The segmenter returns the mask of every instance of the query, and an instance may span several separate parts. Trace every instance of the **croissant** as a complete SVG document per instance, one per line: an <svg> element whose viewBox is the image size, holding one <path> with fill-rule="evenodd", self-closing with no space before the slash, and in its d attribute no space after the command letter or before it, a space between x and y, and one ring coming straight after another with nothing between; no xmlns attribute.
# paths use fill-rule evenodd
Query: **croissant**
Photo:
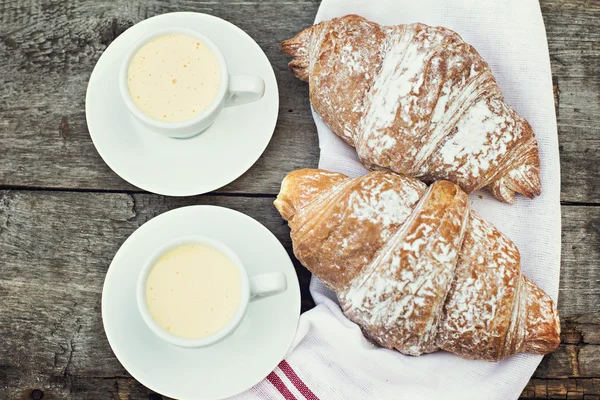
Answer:
<svg viewBox="0 0 600 400"><path fill-rule="evenodd" d="M409 25L381 26L355 14L318 23L304 30L293 38L281 43L281 52L294 58L288 65L298 78L309 82L310 98L313 108L334 133L356 148L361 161L368 169L386 169L429 182L436 180L451 180L468 193L486 187L501 201L512 203L517 192L531 198L541 193L540 170L537 141L530 125L507 104L487 64L473 47L466 43L457 33L442 27L433 27L418 23Z"/></svg>
<svg viewBox="0 0 600 400"><path fill-rule="evenodd" d="M428 187L418 180L383 171L376 171L355 179L322 170L303 169L287 174L274 205L290 226L294 252L299 261L336 293L341 307L346 316L361 327L366 337L384 347L410 355L419 355L441 349L469 359L496 361L520 352L543 354L553 351L559 344L560 326L555 304L543 291L521 273L519 252L513 243L491 224L469 210L466 194L456 185L448 181L437 181Z"/></svg>

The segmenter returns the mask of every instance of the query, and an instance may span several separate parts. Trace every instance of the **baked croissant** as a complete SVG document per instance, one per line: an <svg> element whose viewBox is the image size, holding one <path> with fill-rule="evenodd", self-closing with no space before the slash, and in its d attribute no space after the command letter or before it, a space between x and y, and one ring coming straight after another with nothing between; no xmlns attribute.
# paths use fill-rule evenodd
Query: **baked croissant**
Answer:
<svg viewBox="0 0 600 400"><path fill-rule="evenodd" d="M487 64L473 47L466 43L457 33L442 27L433 27L418 23L409 25L381 26L354 14L320 23L304 30L295 37L282 43L281 50L285 55L295 57L288 65L300 80L309 81L310 99L313 107L332 131L356 148L361 162L369 169L386 169L429 182L436 180L451 180L468 193L486 187L501 201L512 203L516 192L532 197L541 193L538 146L530 125L507 104Z"/></svg>
<svg viewBox="0 0 600 400"><path fill-rule="evenodd" d="M428 187L417 180L383 171L376 171L355 179L322 170L303 169L290 173L284 180L274 205L290 226L294 253L303 264L337 294L341 308L348 318L359 325L367 337L384 347L414 356L443 349L465 358L495 361L520 352L543 354L550 352L559 345L560 325L555 303L543 291L521 273L519 252L513 243L493 226L469 210L466 194L456 185L448 181L437 181Z"/></svg>

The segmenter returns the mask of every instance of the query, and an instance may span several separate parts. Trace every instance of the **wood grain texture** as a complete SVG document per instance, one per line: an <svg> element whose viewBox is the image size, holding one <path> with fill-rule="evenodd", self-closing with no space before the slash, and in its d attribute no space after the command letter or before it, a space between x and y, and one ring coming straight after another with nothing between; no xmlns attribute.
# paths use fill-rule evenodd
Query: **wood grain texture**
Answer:
<svg viewBox="0 0 600 400"><path fill-rule="evenodd" d="M600 379L595 378L591 379L583 379L577 378L575 379L532 379L522 393L521 399L553 399L600 400Z"/></svg>
<svg viewBox="0 0 600 400"><path fill-rule="evenodd" d="M0 167L0 185L17 187L78 188L105 190L138 190L117 176L103 163L91 143L85 122L84 99L87 81L95 63L108 44L127 28L145 18L167 12L184 10L210 13L229 20L248 32L260 45L273 65L279 85L281 103L279 120L273 140L257 164L241 178L219 191L237 193L278 193L278 184L285 173L300 167L314 167L319 159L316 132L309 110L307 87L287 71L287 59L279 53L278 43L313 22L319 1L252 1L235 3L199 1L82 1L21 2L0 0L0 55L0 79L0 131L3 135L3 152ZM562 197L564 202L600 203L600 77L597 72L600 61L600 30L596 24L600 14L600 1L542 0L541 4L546 24L554 79L559 95L558 118L563 188ZM247 15L259 15L261 23L257 23Z"/></svg>
<svg viewBox="0 0 600 400"><path fill-rule="evenodd" d="M291 246L288 228L272 205L273 197L205 196L180 199L147 194L99 193L38 191L0 191L0 335L3 339L0 350L0 398L17 398L38 388L53 398L114 398L114 393L131 393L131 398L144 398L148 392L132 380L113 355L103 332L100 311L101 290L108 265L121 243L138 227L156 215L183 206L195 204L214 204L242 211L255 218L273 232L289 251ZM563 259L559 307L563 325L562 346L554 353L545 358L534 377L541 379L600 377L600 284L600 231L596 231L595 223L600 221L600 207L584 207L564 206ZM312 307L307 292L309 273L296 263L303 294L303 310Z"/></svg>
<svg viewBox="0 0 600 400"><path fill-rule="evenodd" d="M541 0L540 3L546 27L554 83L557 87L559 93L557 114L561 163L561 199L566 202L600 203L600 39L600 30L597 23L600 18L600 0Z"/></svg>
<svg viewBox="0 0 600 400"><path fill-rule="evenodd" d="M0 186L139 191L110 170L95 150L87 130L84 106L87 83L94 65L107 46L122 32L137 22L152 16L175 11L192 11L208 13L229 20L250 34L266 53L273 66L279 87L280 97L279 117L274 137L262 157L244 176L220 191L225 192L276 193L285 173L298 168L316 166L318 155L316 129L310 115L307 87L287 71L287 59L279 53L279 42L295 34L298 29L311 24L318 6L317 2L253 1L246 2L172 1L101 1L93 0L40 2L0 0L0 130L2 141L0 149ZM261 16L259 24L247 15Z"/></svg>

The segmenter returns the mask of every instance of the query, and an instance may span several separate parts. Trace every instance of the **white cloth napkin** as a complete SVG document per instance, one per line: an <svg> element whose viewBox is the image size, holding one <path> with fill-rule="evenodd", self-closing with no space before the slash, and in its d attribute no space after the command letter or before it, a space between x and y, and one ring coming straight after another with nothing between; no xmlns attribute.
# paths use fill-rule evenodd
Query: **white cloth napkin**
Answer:
<svg viewBox="0 0 600 400"><path fill-rule="evenodd" d="M507 100L533 127L539 144L541 161L542 195L533 200L519 196L514 205L506 205L481 192L470 196L472 208L510 237L520 249L523 271L556 301L558 294L561 240L559 155L549 56L543 20L537 0L370 0L323 0L315 22L353 13L385 25L417 22L444 26L454 30L475 47L489 64ZM497 363L464 360L454 355L441 352L415 358L372 346L363 336L359 328L343 316L332 292L313 277L311 291L317 307L302 315L296 339L285 361L265 380L238 398L243 399L344 399L353 400L378 399L496 399L517 399L543 357L527 354L521 354ZM318 116L314 113L321 149L320 168L356 176L367 172L359 163L354 149L347 145L327 128Z"/></svg>

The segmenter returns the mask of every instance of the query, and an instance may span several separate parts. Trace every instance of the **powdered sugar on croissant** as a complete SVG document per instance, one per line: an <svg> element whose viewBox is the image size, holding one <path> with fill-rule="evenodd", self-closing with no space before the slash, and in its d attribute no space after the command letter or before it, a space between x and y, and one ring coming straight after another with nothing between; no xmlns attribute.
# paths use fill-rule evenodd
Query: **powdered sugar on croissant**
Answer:
<svg viewBox="0 0 600 400"><path fill-rule="evenodd" d="M384 27L353 14L320 23L304 30L295 37L280 44L282 52L294 58L289 65L299 78L309 82L311 103L332 131L356 148L362 163L372 169L386 169L428 181L447 179L455 183L468 193L487 186L501 201L514 202L515 191L530 197L541 194L537 143L530 125L506 104L487 64L472 46L464 42L458 34L446 28L415 24Z"/></svg>
<svg viewBox="0 0 600 400"><path fill-rule="evenodd" d="M493 226L469 210L466 193L450 181L437 181L428 188L418 180L378 170L353 180L343 175L319 170L303 169L290 173L284 180L275 205L290 226L294 252L299 260L337 294L342 309L348 318L361 326L366 336L382 346L414 356L442 349L467 358L495 361L520 352L546 354L558 346L560 329L555 304L547 295L521 273L519 252L513 243Z"/></svg>

